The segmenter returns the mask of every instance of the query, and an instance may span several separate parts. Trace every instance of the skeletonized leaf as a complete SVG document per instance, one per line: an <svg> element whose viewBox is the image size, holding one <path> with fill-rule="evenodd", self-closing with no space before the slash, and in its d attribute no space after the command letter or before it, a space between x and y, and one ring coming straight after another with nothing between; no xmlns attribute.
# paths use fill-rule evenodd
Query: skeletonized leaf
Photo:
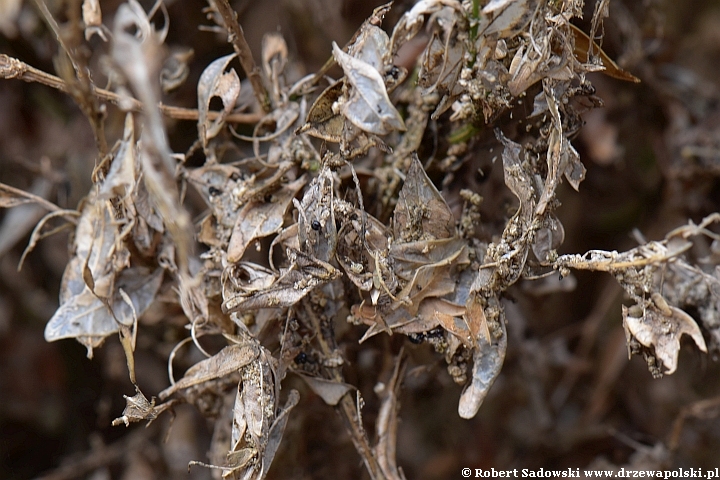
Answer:
<svg viewBox="0 0 720 480"><path fill-rule="evenodd" d="M250 344L234 344L223 348L222 350L213 356L199 362L188 369L183 377L173 385L162 391L158 396L162 400L179 391L232 373L251 363L259 354L257 347Z"/></svg>
<svg viewBox="0 0 720 480"><path fill-rule="evenodd" d="M666 374L673 374L677 367L681 336L689 335L701 351L707 352L707 348L701 332L695 320L681 309L666 304L665 312L651 304L646 307L642 317L635 317L630 314L630 309L624 306L622 308L623 320L627 335L633 337L646 347L654 349L655 356L660 359L667 370Z"/></svg>
<svg viewBox="0 0 720 480"><path fill-rule="evenodd" d="M216 136L223 129L225 118L233 109L240 92L240 80L234 69L224 72L230 62L236 57L235 53L219 58L212 62L203 72L198 83L197 91L198 95L198 132L204 147L207 147L208 141ZM221 98L223 109L220 114L214 121L210 122L208 118L208 114L211 99L215 97Z"/></svg>
<svg viewBox="0 0 720 480"><path fill-rule="evenodd" d="M402 118L390 100L381 73L371 65L344 52L333 41L333 53L338 64L342 67L348 81L352 86L350 97L341 104L341 110L347 119L361 130L379 135L385 135L394 130L404 131L405 127Z"/></svg>
<svg viewBox="0 0 720 480"><path fill-rule="evenodd" d="M259 201L254 201L245 205L239 214L227 248L228 261L236 262L241 259L248 245L256 239L268 236L279 232L282 228L286 211L294 197L305 184L305 177L303 176L273 193L269 202Z"/></svg>
<svg viewBox="0 0 720 480"><path fill-rule="evenodd" d="M311 376L298 373L300 377L304 380L314 393L321 397L326 404L333 406L337 405L344 395L351 390L355 388L351 385L342 382L330 380L318 377Z"/></svg>

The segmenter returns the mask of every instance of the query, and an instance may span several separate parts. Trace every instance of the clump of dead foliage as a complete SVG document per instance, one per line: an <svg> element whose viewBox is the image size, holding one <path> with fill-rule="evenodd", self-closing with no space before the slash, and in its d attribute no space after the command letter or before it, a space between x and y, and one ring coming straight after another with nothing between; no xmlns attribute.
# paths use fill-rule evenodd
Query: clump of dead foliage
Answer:
<svg viewBox="0 0 720 480"><path fill-rule="evenodd" d="M287 385L293 376L339 413L370 478L405 478L395 454L402 385L407 373L407 349L427 343L445 363L448 377L463 388L456 405L459 417L474 418L503 366L508 346L507 290L517 283L553 290L578 269L609 273L627 294L622 314L628 353L642 355L654 377L675 373L683 334L689 336L700 351L720 352L720 280L717 267L718 213L671 231L660 241L644 241L626 252L594 250L579 254L558 254L565 236L557 193L561 183L580 190L587 170L572 141L583 126L581 115L603 104L586 74L598 71L632 83L639 80L615 64L593 39L599 39L610 2L598 1L587 34L571 22L583 14L583 0L420 0L390 26L383 21L393 5L378 6L346 45L327 45L328 61L319 71L303 75L281 34L265 34L260 58L254 59L231 5L225 0L208 1L205 26L225 35L235 51L208 64L197 81L197 108L185 109L161 104L162 94L184 84L192 57L187 51L168 57L165 41L170 21L162 2L147 10L134 0L118 5L111 22L102 22L99 2L85 0L80 14L59 25L42 0L33 3L60 44L56 78L8 55L0 55L0 76L47 84L70 94L90 122L98 148L91 188L76 209L62 209L36 195L2 184L0 202L5 209L35 202L49 212L35 226L26 253L59 229L71 227L71 255L62 279L59 308L46 324L45 340L75 339L86 347L88 358L111 336L119 336L135 391L115 425L152 421L187 402L212 421L213 437L208 456L192 463L210 466L223 478L264 478L276 455L289 419L297 412L300 394ZM135 374L144 367L134 356L145 313L159 306L183 314L186 332L166 355L170 386L159 392L141 392ZM481 213L487 191L448 188L461 174L480 136L497 145L493 168L501 170L506 188L494 191L508 211L488 224ZM375 380L378 409L373 432L362 419L364 398L348 376L348 352L381 346L389 368ZM167 119L196 120L196 138L188 152L173 152L167 136ZM88 63L88 44L101 49L106 88L96 85ZM121 138L110 138L104 129L112 116L125 119ZM373 336L404 337L407 343L371 343ZM188 364L192 348L207 357ZM178 375L178 363L189 368Z"/></svg>

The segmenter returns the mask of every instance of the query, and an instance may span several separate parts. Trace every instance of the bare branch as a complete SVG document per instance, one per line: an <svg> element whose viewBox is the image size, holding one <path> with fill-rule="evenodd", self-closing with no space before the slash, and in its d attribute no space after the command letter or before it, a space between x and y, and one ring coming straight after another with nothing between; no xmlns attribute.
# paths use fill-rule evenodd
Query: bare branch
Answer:
<svg viewBox="0 0 720 480"><path fill-rule="evenodd" d="M215 0L214 4L223 19L228 35L228 41L232 44L234 49L237 54L241 64L249 79L258 102L265 112L269 112L271 109L268 93L263 84L259 69L254 60L249 46L244 36L243 30L237 19L237 14L232 8L227 0Z"/></svg>
<svg viewBox="0 0 720 480"><path fill-rule="evenodd" d="M69 94L69 88L65 81L58 77L40 70L5 54L0 54L0 78L9 79L19 79L29 83L40 83ZM159 107L162 113L169 118L183 120L198 121L198 110L165 105L161 103ZM232 113L225 118L226 122L245 124L254 124L262 118L262 114L254 113ZM113 92L105 89L96 88L93 92L98 99L108 101L116 105L128 100ZM131 97L130 102L132 111L142 112L142 103ZM208 119L213 120L219 116L219 112L208 112Z"/></svg>

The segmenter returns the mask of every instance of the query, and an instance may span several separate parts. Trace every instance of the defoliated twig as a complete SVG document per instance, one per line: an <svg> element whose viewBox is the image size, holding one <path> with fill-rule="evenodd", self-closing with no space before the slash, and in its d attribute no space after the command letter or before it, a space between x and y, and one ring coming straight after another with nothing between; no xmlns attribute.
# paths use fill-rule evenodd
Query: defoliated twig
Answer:
<svg viewBox="0 0 720 480"><path fill-rule="evenodd" d="M21 61L4 54L0 54L0 78L9 79L19 79L31 83L40 83L69 94L69 89L65 81L58 77L44 72ZM130 110L140 112L143 104L134 98L122 97L114 92L99 88L95 88L93 92L98 99L108 101L117 105L122 101L123 103L130 102ZM183 108L159 104L160 111L168 117L180 120L198 121L198 111L194 109ZM263 114L251 113L233 113L224 118L226 122L248 124L256 123L262 118ZM219 116L218 112L210 111L207 118L212 121Z"/></svg>
<svg viewBox="0 0 720 480"><path fill-rule="evenodd" d="M356 410L356 406L350 396L345 393L335 408L340 414L345 422L356 450L361 457L372 480L381 478L382 472L366 435L359 422L360 411ZM316 338L323 354L327 356L331 355L334 349L323 335L319 319L307 299L303 299L302 303L306 313L313 327L314 331L318 333ZM329 369L333 381L338 382L345 382L340 369Z"/></svg>
<svg viewBox="0 0 720 480"><path fill-rule="evenodd" d="M232 44L242 66L245 71L252 86L255 95L262 109L266 112L270 112L271 107L268 93L263 84L259 69L254 60L249 46L244 36L243 30L237 19L237 14L232 8L227 0L214 0L212 2L222 17L228 34L228 41Z"/></svg>

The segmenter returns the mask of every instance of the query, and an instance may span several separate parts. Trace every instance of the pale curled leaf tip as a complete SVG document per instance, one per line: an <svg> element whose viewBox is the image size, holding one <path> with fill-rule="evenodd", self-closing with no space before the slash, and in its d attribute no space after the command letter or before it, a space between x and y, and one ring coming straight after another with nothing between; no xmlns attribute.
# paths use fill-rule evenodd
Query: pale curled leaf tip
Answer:
<svg viewBox="0 0 720 480"><path fill-rule="evenodd" d="M498 331L499 337L489 342L482 336L479 337L479 346L473 351L473 367L470 382L463 391L459 400L458 411L461 418L470 419L475 416L500 372L504 361L507 348L507 333L502 316L498 319L500 328Z"/></svg>

